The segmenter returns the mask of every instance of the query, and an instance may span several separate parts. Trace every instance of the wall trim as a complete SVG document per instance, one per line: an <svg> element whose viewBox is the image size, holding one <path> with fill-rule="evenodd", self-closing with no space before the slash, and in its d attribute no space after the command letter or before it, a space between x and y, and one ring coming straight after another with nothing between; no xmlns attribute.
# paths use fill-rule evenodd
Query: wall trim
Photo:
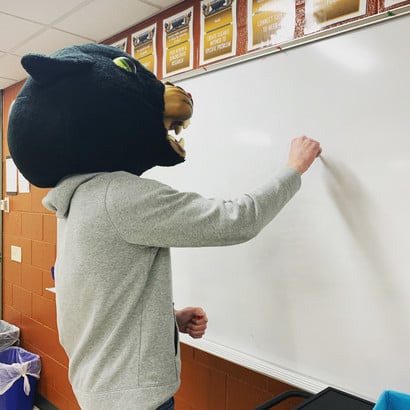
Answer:
<svg viewBox="0 0 410 410"><path fill-rule="evenodd" d="M183 334L180 334L180 339L182 343L229 361L249 369L306 391L315 394L330 386L323 382L287 369L273 363L267 363L257 358L244 353L208 340L202 339L194 340Z"/></svg>
<svg viewBox="0 0 410 410"><path fill-rule="evenodd" d="M40 410L58 410L58 408L50 402L44 397L41 394L37 393L35 399L34 403L36 407Z"/></svg>

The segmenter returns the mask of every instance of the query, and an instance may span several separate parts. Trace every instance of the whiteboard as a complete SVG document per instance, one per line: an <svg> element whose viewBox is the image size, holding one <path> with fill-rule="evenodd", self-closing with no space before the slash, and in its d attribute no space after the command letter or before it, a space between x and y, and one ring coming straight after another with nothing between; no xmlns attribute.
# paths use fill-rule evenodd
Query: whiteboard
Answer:
<svg viewBox="0 0 410 410"><path fill-rule="evenodd" d="M187 162L172 168L156 168L145 174L181 190L196 191L207 197L230 198L249 191L286 163L290 138L305 134L321 141L324 153L303 177L302 188L271 224L250 242L232 247L173 250L174 298L177 306L203 306L210 320L206 336L200 341L184 338L187 343L302 388L315 392L327 386L333 386L372 400L387 388L410 393L410 46L410 15L405 16L181 81L180 85L193 94L195 110L191 125L184 133L187 152Z"/></svg>

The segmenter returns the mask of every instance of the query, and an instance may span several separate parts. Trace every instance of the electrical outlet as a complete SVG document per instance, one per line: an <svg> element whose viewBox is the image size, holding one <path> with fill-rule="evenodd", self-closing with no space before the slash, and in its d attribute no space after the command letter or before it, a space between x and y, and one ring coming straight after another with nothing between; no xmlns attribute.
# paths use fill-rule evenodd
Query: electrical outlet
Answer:
<svg viewBox="0 0 410 410"><path fill-rule="evenodd" d="M22 261L22 251L21 247L11 245L11 260L16 262L21 263Z"/></svg>

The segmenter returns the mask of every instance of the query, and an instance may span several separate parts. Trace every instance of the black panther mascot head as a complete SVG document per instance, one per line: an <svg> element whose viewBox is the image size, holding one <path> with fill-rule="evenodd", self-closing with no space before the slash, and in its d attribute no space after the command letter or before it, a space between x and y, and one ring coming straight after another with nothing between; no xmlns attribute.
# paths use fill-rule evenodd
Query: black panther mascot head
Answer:
<svg viewBox="0 0 410 410"><path fill-rule="evenodd" d="M15 101L10 114L8 134L8 143L11 155L21 173L33 184L39 187L53 187L63 178L70 175L94 172L106 172L122 170L138 175L156 165L170 166L183 162L185 155L182 140L178 142L168 131L173 129L177 134L187 123L192 114L192 97L179 87L163 83L131 56L114 47L97 44L68 47L48 56L29 54L22 58L22 65L30 75Z"/></svg>

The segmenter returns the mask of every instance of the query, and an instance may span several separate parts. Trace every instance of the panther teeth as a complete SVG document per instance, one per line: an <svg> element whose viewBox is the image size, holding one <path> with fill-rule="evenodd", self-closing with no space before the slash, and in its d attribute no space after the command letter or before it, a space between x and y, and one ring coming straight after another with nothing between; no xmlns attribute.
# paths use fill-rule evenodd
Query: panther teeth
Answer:
<svg viewBox="0 0 410 410"><path fill-rule="evenodd" d="M183 138L182 138L178 141L175 137L169 134L168 135L168 139L173 142L177 144L181 147L184 148L185 144L185 142Z"/></svg>

